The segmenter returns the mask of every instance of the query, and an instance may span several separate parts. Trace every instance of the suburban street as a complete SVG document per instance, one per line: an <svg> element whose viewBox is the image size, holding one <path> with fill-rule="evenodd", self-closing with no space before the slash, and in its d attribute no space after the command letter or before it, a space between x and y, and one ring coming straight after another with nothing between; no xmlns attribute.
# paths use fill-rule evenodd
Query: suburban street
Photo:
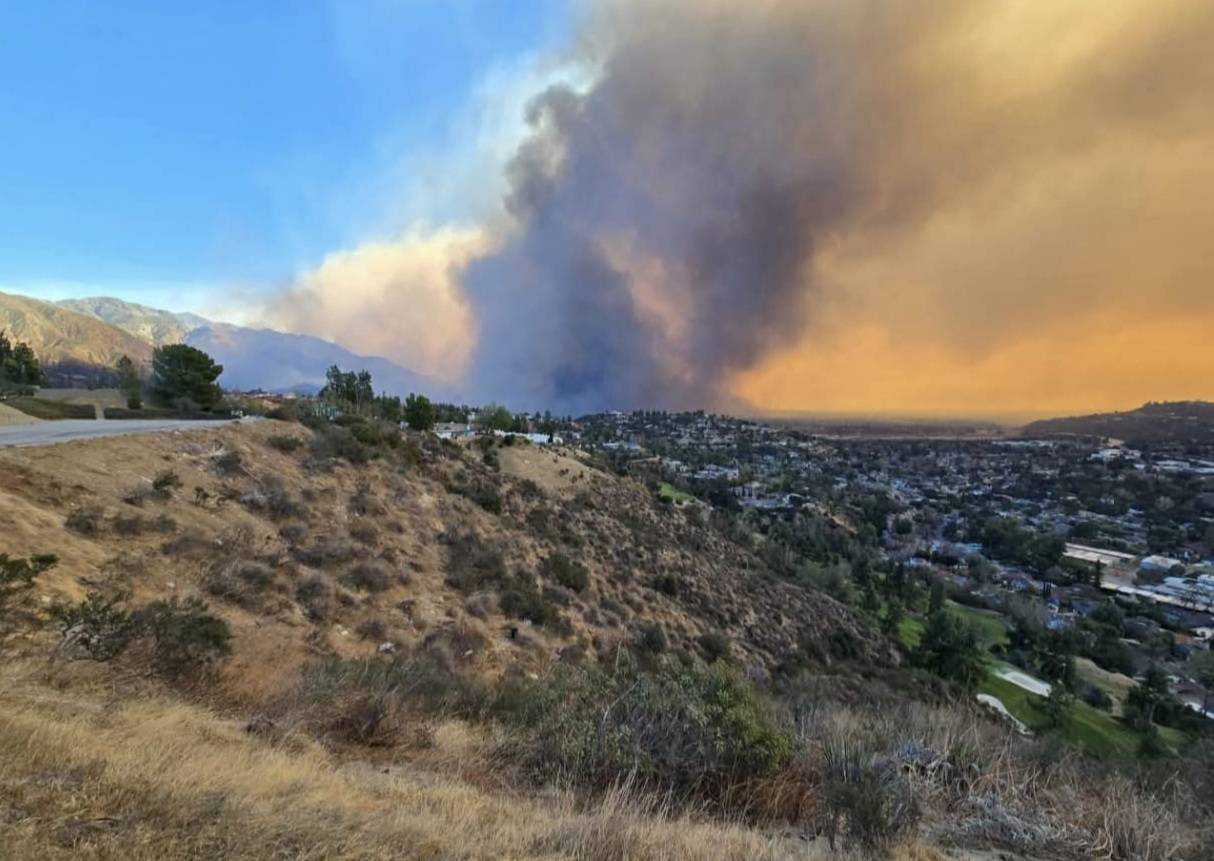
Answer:
<svg viewBox="0 0 1214 861"><path fill-rule="evenodd" d="M103 437L171 430L189 430L219 427L229 424L234 420L190 420L168 419L100 420L80 420L71 419L0 426L0 448L23 446L42 446ZM253 419L240 419L246 422Z"/></svg>

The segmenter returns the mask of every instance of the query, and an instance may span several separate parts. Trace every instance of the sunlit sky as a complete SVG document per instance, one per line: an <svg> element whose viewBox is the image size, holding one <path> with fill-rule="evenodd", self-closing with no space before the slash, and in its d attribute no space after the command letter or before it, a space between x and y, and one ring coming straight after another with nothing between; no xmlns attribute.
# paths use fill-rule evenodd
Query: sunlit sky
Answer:
<svg viewBox="0 0 1214 861"><path fill-rule="evenodd" d="M810 0L366 0L168 3L43 1L4 4L0 27L0 290L53 299L97 294L317 335L440 377L500 386L502 367L514 375L500 397L630 406L653 400L760 411L1017 417L1132 407L1148 399L1214 398L1214 3L1195 0L935 0L910 6ZM571 241L613 275L606 287L583 279L549 246ZM583 98L564 114L524 117L534 98L559 81ZM788 225L758 222L766 199L794 214ZM621 340L594 327L633 326L645 336ZM788 258L771 285L764 255ZM570 380L594 379L594 393L569 393ZM636 379L603 383L621 365ZM606 351L597 365L584 343Z"/></svg>

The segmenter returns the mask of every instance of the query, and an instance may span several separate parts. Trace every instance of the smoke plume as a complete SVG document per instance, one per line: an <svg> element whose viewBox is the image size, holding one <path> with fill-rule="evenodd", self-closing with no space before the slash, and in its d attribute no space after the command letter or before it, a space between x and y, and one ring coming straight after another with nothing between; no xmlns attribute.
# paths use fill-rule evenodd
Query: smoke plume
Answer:
<svg viewBox="0 0 1214 861"><path fill-rule="evenodd" d="M549 86L529 102L527 132L505 169L508 188L489 243L449 259L450 293L469 316L456 322L471 395L572 412L602 408L722 406L739 398L776 408L963 410L982 402L980 372L998 376L991 403L1017 409L1030 405L1030 385L1017 389L1016 368L1031 364L1038 382L1073 379L1106 400L1119 397L1093 339L1126 345L1126 333L1149 317L1156 331L1192 331L1160 322L1180 316L1214 325L1211 192L1214 188L1214 4L1189 0L1063 0L1035 3L953 0L914 4L812 0L618 0L595 5L576 45L576 59L593 73L585 86ZM1152 379L1182 378L1191 389L1214 348L1205 342L1159 345L1171 358L1151 361ZM1077 393L1055 385L1051 397L1062 403ZM394 308L390 288L376 318ZM374 319L350 328L375 331Z"/></svg>

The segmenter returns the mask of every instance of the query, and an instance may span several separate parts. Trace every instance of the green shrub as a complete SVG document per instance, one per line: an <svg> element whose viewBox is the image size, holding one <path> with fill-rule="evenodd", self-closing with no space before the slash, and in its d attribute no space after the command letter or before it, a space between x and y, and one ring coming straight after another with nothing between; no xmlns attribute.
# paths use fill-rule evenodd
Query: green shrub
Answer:
<svg viewBox="0 0 1214 861"><path fill-rule="evenodd" d="M869 853L885 850L904 836L916 825L922 813L918 801L904 777L895 769L873 762L858 745L839 740L833 740L825 746L825 794L826 833L832 850L838 848L839 839L845 837L849 848L858 847Z"/></svg>
<svg viewBox="0 0 1214 861"><path fill-rule="evenodd" d="M625 653L610 667L557 664L537 681L515 680L503 685L498 698L499 713L521 732L516 749L538 779L571 778L582 784L604 786L633 776L653 788L685 794L717 794L736 782L773 774L789 761L793 744L790 734L776 725L755 689L721 665L665 663L654 672L641 672Z"/></svg>
<svg viewBox="0 0 1214 861"><path fill-rule="evenodd" d="M270 437L266 442L269 446L281 452L289 454L294 452L303 446L304 440L298 436L282 434Z"/></svg>
<svg viewBox="0 0 1214 861"><path fill-rule="evenodd" d="M0 635L7 633L19 618L25 616L17 610L18 600L32 588L34 579L57 563L57 557L51 554L35 555L28 558L12 558L5 554L0 554Z"/></svg>
<svg viewBox="0 0 1214 861"><path fill-rule="evenodd" d="M542 572L548 577L554 580L560 585L579 593L585 590L589 584L589 575L585 568L579 563L573 561L563 554L556 553L546 558L542 566Z"/></svg>
<svg viewBox="0 0 1214 861"><path fill-rule="evenodd" d="M203 674L218 661L231 653L231 631L226 621L209 613L206 603L197 598L190 598L183 601L173 598L167 601L156 601L142 608L134 614L135 623L151 638L152 646L151 655L154 668L167 678L179 680L191 675Z"/></svg>
<svg viewBox="0 0 1214 861"><path fill-rule="evenodd" d="M140 633L138 624L124 605L124 596L120 595L107 598L97 592L90 592L83 601L73 604L59 604L51 608L50 615L59 630L61 639L57 651L78 650L92 660L107 661L117 657Z"/></svg>
<svg viewBox="0 0 1214 861"><path fill-rule="evenodd" d="M182 486L182 481L175 471L170 469L166 469L157 474L152 483L153 490L164 496L170 495L172 491Z"/></svg>

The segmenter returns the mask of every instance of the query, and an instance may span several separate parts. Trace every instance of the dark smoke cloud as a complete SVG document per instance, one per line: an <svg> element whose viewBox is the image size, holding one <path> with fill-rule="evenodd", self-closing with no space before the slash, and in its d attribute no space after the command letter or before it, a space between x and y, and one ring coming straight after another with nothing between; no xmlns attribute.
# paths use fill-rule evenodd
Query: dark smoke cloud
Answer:
<svg viewBox="0 0 1214 861"><path fill-rule="evenodd" d="M485 391L515 402L578 411L608 407L701 406L719 403L727 376L800 333L808 309L805 272L816 242L847 215L856 197L849 140L832 128L835 79L820 69L824 59L784 9L771 17L634 2L598 24L602 74L585 94L557 86L538 96L529 109L534 131L510 166L511 191L506 204L518 227L501 252L475 263L464 278L482 324L472 374ZM662 314L647 307L638 269L654 271L653 300L666 307Z"/></svg>

